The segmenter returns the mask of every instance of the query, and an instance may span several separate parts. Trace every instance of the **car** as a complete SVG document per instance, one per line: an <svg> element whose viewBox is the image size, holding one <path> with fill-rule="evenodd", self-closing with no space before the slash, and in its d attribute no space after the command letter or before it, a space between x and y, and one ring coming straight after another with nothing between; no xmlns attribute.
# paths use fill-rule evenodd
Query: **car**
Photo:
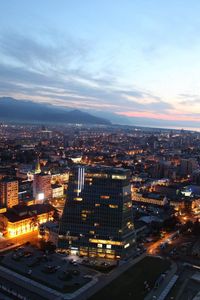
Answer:
<svg viewBox="0 0 200 300"><path fill-rule="evenodd" d="M77 276L78 275L80 274L80 271L78 270L72 270L72 274Z"/></svg>

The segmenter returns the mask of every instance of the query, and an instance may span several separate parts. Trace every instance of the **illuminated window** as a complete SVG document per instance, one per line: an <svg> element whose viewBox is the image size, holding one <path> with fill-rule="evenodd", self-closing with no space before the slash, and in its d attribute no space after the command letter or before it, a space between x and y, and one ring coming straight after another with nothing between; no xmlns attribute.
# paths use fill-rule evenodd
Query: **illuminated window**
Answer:
<svg viewBox="0 0 200 300"><path fill-rule="evenodd" d="M106 247L107 249L111 249L112 246L109 244L107 244Z"/></svg>
<svg viewBox="0 0 200 300"><path fill-rule="evenodd" d="M97 244L101 243L99 244L111 245L115 245L119 246L123 245L123 242L117 241L105 240L93 239L89 239L89 242Z"/></svg>
<svg viewBox="0 0 200 300"><path fill-rule="evenodd" d="M91 178L85 178L85 181L92 182L93 179Z"/></svg>
<svg viewBox="0 0 200 300"><path fill-rule="evenodd" d="M84 200L80 197L77 197L73 199L76 201L80 201Z"/></svg>
<svg viewBox="0 0 200 300"><path fill-rule="evenodd" d="M109 207L113 209L119 208L118 207L118 205L111 205L110 203Z"/></svg>
<svg viewBox="0 0 200 300"><path fill-rule="evenodd" d="M99 248L102 248L102 244L97 244L98 249Z"/></svg>
<svg viewBox="0 0 200 300"><path fill-rule="evenodd" d="M108 174L98 173L93 173L95 174L90 173L86 174L90 177L99 178L108 178Z"/></svg>
<svg viewBox="0 0 200 300"><path fill-rule="evenodd" d="M95 207L100 207L100 205L101 204L97 203L96 202Z"/></svg>
<svg viewBox="0 0 200 300"><path fill-rule="evenodd" d="M104 195L100 196L101 199L110 199L110 196Z"/></svg>
<svg viewBox="0 0 200 300"><path fill-rule="evenodd" d="M127 178L126 175L119 175L115 174L117 175L112 175L112 179L126 180L125 179Z"/></svg>
<svg viewBox="0 0 200 300"><path fill-rule="evenodd" d="M106 253L109 254L113 254L113 251L111 250L106 250Z"/></svg>

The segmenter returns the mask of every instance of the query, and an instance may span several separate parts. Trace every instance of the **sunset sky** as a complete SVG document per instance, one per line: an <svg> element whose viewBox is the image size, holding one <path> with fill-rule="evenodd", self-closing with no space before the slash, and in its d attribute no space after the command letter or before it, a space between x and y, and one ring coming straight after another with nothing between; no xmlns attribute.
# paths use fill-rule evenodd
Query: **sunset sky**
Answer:
<svg viewBox="0 0 200 300"><path fill-rule="evenodd" d="M161 126L200 127L200 0L57 0L10 0L0 2L0 96L9 96L19 99L25 99L40 102L45 102L72 108L84 109L103 116L109 116L130 124Z"/></svg>

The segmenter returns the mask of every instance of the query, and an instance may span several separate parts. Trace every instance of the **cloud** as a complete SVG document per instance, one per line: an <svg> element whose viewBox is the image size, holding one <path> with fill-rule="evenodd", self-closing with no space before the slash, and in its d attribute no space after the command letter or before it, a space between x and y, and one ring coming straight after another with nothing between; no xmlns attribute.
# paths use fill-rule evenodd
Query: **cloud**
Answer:
<svg viewBox="0 0 200 300"><path fill-rule="evenodd" d="M65 36L53 35L49 34L43 38L36 36L37 37L30 36L28 37L21 34L10 32L5 33L0 33L0 51L1 55L6 59L7 64L17 66L23 66L31 70L38 71L52 70L56 69L63 70L66 66L73 69L73 66L79 63L84 59L86 59L89 49L87 44L82 39L78 40L74 39L69 36Z"/></svg>
<svg viewBox="0 0 200 300"><path fill-rule="evenodd" d="M141 90L121 87L114 75L109 72L102 77L92 73L87 70L87 62L89 59L90 53L88 45L86 41L79 41L66 37L64 43L59 37L56 45L48 35L42 42L38 38L21 36L16 33L10 33L6 35L1 33L0 40L0 91L1 95L19 96L36 101L50 102L57 105L70 106L105 109L116 111L120 111L122 106L129 108L134 107L140 110L145 104L149 108L153 109L154 103L161 104L160 99ZM86 64L80 63L80 60L84 60Z"/></svg>
<svg viewBox="0 0 200 300"><path fill-rule="evenodd" d="M198 104L199 106L200 102L200 96L195 94L180 94L178 95L180 100L179 101L178 103L182 105L189 105L187 104L191 105L191 104L193 105Z"/></svg>
<svg viewBox="0 0 200 300"><path fill-rule="evenodd" d="M138 88L133 85L129 86L122 84L116 74L102 68L98 75L88 68L88 63L91 59L89 42L87 41L73 39L70 37L59 37L55 41L49 34L42 40L38 37L18 35L17 33L10 33L6 35L1 33L0 36L0 96L11 96L16 98L48 103L61 106L78 108L103 112L111 112L119 116L125 116L135 118L161 120L195 121L193 117L184 115L184 117L176 116L176 109L174 105L167 102L150 92L143 89ZM186 95L180 95L181 101L184 101Z"/></svg>
<svg viewBox="0 0 200 300"><path fill-rule="evenodd" d="M168 114L158 113L154 113L146 111L138 112L132 111L134 112L128 111L123 111L125 112L120 112L117 114L129 117L138 117L155 119L160 120L177 121L187 121L198 122L200 121L199 116L187 115Z"/></svg>

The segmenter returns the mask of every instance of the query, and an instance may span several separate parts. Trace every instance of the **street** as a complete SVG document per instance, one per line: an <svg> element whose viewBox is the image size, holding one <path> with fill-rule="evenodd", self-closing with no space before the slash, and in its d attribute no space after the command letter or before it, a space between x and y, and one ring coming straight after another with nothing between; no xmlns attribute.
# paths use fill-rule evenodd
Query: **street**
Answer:
<svg viewBox="0 0 200 300"><path fill-rule="evenodd" d="M38 240L38 231L36 231L28 233L18 236L19 237L0 239L0 250L4 250L3 249L15 246L18 246L23 244L27 242L36 243Z"/></svg>

